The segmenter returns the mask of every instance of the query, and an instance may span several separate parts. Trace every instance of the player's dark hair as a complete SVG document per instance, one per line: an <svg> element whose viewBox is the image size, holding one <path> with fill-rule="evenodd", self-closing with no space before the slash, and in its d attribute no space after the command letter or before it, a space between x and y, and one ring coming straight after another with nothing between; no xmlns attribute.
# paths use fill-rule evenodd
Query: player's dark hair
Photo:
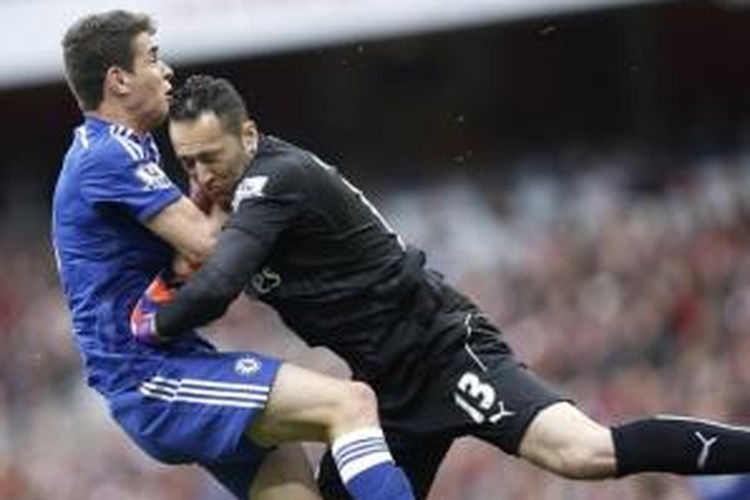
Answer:
<svg viewBox="0 0 750 500"><path fill-rule="evenodd" d="M205 112L213 112L221 122L224 129L231 133L240 135L243 123L248 119L247 109L242 98L236 89L228 80L207 75L192 75L173 92L173 98L170 108L170 119L176 121L195 120Z"/></svg>
<svg viewBox="0 0 750 500"><path fill-rule="evenodd" d="M103 98L103 84L107 71L112 67L119 67L127 71L133 71L134 55L133 38L142 33L154 34L156 30L153 22L148 15L118 10L89 15L79 19L67 30L62 41L65 71L68 85L78 101L79 105L84 111L97 109Z"/></svg>

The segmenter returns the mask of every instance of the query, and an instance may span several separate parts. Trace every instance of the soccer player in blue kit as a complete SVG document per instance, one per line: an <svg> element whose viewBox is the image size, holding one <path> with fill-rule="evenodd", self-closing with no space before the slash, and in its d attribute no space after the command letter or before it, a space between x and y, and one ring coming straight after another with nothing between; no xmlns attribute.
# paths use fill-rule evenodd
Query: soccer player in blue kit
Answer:
<svg viewBox="0 0 750 500"><path fill-rule="evenodd" d="M159 151L150 132L167 118L172 71L159 57L150 17L118 10L84 17L71 26L63 40L66 79L85 116L66 155L54 194L52 234L60 276L72 315L73 332L82 355L87 382L105 398L114 419L143 450L156 459L169 464L196 463L204 467L238 498L318 498L319 494L300 446L282 443L305 440L328 441L336 454L339 472L351 495L359 499L413 499L407 478L393 462L379 426L375 397L367 385L331 378L252 352L219 353L195 332L187 332L176 342L162 345L131 334L130 319L133 308L146 288L155 304L168 297L168 288L150 284L161 270L170 267L175 251L192 263L199 265L214 243L221 219L207 216L174 185L161 169Z"/></svg>

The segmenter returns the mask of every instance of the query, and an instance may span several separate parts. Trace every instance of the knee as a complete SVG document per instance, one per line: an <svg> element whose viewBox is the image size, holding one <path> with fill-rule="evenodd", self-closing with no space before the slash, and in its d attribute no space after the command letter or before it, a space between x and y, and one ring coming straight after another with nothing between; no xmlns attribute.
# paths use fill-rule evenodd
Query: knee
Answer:
<svg viewBox="0 0 750 500"><path fill-rule="evenodd" d="M592 479L598 477L595 473L597 459L595 450L590 447L584 446L570 446L562 450L558 450L557 463L554 468L556 473L568 479Z"/></svg>
<svg viewBox="0 0 750 500"><path fill-rule="evenodd" d="M566 478L575 479L601 479L614 476L616 469L616 463L611 431L607 428L595 422L569 403L560 403L544 409L532 422L521 443L519 454L532 463Z"/></svg>
<svg viewBox="0 0 750 500"><path fill-rule="evenodd" d="M552 471L565 478L586 480L595 479L602 479L613 476L615 469L615 460L613 451L610 444L611 438L607 429L603 429L595 435L589 435L582 439L578 439L558 448L551 456L555 457L547 465Z"/></svg>
<svg viewBox="0 0 750 500"><path fill-rule="evenodd" d="M336 416L341 426L358 428L367 425L378 425L378 412L376 395L369 385L361 382L344 382L340 396L336 403Z"/></svg>

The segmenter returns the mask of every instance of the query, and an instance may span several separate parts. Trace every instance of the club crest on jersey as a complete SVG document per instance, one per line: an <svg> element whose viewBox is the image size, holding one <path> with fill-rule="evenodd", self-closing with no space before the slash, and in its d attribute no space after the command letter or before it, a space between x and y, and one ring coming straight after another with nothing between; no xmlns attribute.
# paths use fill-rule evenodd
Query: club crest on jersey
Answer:
<svg viewBox="0 0 750 500"><path fill-rule="evenodd" d="M135 175L142 181L145 191L153 191L171 188L172 182L159 166L155 163L152 162L139 165L135 171Z"/></svg>
<svg viewBox="0 0 750 500"><path fill-rule="evenodd" d="M262 364L259 360L255 358L250 356L246 356L239 359L235 362L234 368L235 372L239 375L246 376L251 376L255 374L261 370Z"/></svg>
<svg viewBox="0 0 750 500"><path fill-rule="evenodd" d="M264 188L268 180L268 176L255 176L246 178L241 181L235 191L232 203L232 209L236 211L242 201L253 198L256 198L264 196Z"/></svg>

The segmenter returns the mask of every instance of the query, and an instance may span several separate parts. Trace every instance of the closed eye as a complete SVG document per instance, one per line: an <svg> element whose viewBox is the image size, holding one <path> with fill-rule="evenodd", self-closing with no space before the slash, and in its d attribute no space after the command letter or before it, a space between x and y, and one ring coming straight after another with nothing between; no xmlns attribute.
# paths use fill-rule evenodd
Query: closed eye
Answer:
<svg viewBox="0 0 750 500"><path fill-rule="evenodd" d="M196 161L193 157L180 156L178 159L183 167L184 169L189 171L194 169Z"/></svg>

